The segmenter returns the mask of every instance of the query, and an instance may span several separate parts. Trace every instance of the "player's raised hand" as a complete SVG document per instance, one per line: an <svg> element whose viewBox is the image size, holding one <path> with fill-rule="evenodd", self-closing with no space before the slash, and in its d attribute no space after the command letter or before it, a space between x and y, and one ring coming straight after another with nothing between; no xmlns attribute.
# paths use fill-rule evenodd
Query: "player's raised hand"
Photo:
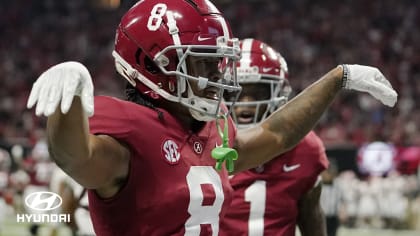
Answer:
<svg viewBox="0 0 420 236"><path fill-rule="evenodd" d="M68 112L71 106L74 96L80 96L83 109L88 116L92 116L94 111L93 90L93 83L88 69L81 63L71 61L58 64L50 68L42 74L33 85L27 104L27 108L32 108L36 103L36 115L39 116L44 115L49 116L55 112L61 101L61 111L64 115Z"/></svg>
<svg viewBox="0 0 420 236"><path fill-rule="evenodd" d="M343 87L347 89L351 89L359 91L367 92L387 106L393 107L397 101L398 94L392 87L390 83L381 72L377 68L369 66L357 65L358 64L351 65L342 65L344 73L343 80Z"/></svg>

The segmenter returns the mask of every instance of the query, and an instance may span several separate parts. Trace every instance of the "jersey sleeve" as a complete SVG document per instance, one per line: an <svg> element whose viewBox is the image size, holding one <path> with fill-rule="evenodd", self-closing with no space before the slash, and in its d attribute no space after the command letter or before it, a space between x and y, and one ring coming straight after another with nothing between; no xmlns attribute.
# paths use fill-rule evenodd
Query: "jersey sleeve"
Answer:
<svg viewBox="0 0 420 236"><path fill-rule="evenodd" d="M310 132L304 139L298 147L296 155L300 156L305 157L305 162L307 163L305 172L306 172L308 177L307 180L308 191L313 187L314 187L318 180L319 175L326 169L328 168L329 162L325 151L325 147L321 140L314 132Z"/></svg>
<svg viewBox="0 0 420 236"><path fill-rule="evenodd" d="M316 160L316 165L317 165L319 169L318 171L318 175L322 172L328 168L329 164L328 157L327 158L325 147L321 139L313 132L312 133L314 142L318 153L318 157Z"/></svg>
<svg viewBox="0 0 420 236"><path fill-rule="evenodd" d="M96 96L94 102L95 109L94 114L89 120L89 126L91 134L106 134L118 139L123 139L127 138L130 134L132 124L130 114L127 108L127 102L119 100L114 98L103 96Z"/></svg>

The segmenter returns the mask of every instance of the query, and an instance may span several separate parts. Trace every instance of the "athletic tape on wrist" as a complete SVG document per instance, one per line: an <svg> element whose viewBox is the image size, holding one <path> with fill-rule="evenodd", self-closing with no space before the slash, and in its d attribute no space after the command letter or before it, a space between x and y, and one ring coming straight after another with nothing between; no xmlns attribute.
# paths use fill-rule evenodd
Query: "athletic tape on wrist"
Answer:
<svg viewBox="0 0 420 236"><path fill-rule="evenodd" d="M348 65L344 64L340 65L342 66L343 70L342 82L341 87L344 89L348 88L347 83L348 82L349 70Z"/></svg>

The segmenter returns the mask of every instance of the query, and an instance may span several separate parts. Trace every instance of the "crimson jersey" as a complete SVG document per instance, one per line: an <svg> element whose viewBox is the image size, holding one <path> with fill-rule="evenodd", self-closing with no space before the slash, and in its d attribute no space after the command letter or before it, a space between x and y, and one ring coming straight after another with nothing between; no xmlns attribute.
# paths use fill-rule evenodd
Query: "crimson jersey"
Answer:
<svg viewBox="0 0 420 236"><path fill-rule="evenodd" d="M308 192L313 187L317 180L320 173L327 168L328 162L323 144L319 138L314 132L310 132L295 148L288 152L257 168L242 172L232 177L230 181L234 190L234 196L232 203L221 224L221 235L231 236L234 235L263 235L294 236L297 221L298 211L298 202L304 194Z"/></svg>
<svg viewBox="0 0 420 236"><path fill-rule="evenodd" d="M96 234L101 236L106 235L114 236L133 235L217 235L219 230L219 220L224 214L231 201L232 190L229 183L228 174L224 167L220 172L214 169L215 161L210 154L211 150L221 142L216 126L216 122L209 122L197 133L184 129L178 121L170 114L163 110L163 119L159 119L157 111L134 103L98 95L95 99L95 114L89 121L91 134L106 134L126 144L131 151L130 166L128 179L124 187L111 199L102 199L93 191L89 191L89 208ZM236 131L233 122L229 118L230 141L232 146Z"/></svg>

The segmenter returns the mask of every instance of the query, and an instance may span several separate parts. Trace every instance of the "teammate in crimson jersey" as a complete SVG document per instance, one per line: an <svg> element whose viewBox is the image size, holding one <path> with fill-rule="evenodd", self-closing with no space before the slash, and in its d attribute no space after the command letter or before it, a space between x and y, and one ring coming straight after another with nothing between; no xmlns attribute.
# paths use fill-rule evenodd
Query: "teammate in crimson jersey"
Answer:
<svg viewBox="0 0 420 236"><path fill-rule="evenodd" d="M297 224L303 235L320 236L326 236L325 222L319 201L321 190L320 173L327 168L328 162L322 142L314 132L310 132L295 148L260 166L237 174L231 177L230 182L234 190L234 194L232 203L221 223L221 235L251 235L255 236L262 235L271 235L294 236ZM260 41L253 39L245 39L241 41L242 57L238 65L238 80L243 89L238 101L235 103L233 115L239 128L247 128L255 125L288 100L291 90L288 80L288 69L285 59L271 47Z"/></svg>
<svg viewBox="0 0 420 236"><path fill-rule="evenodd" d="M389 106L393 106L396 101L396 93L387 85L381 85L388 82L376 68L356 65L342 65L333 69L294 100L257 126L237 133L222 103L222 97L228 93L237 98L241 89L236 80L236 62L240 57L239 40L232 38L230 29L221 14L208 0L145 0L139 2L124 15L117 29L114 53L116 69L128 82L127 91L128 102L109 97L93 97L93 81L86 66L74 61L61 63L52 67L43 73L34 84L27 104L29 108L36 104L36 114L48 116L47 127L49 149L52 157L63 170L83 186L89 189L89 207L96 235L219 235L219 221L224 215L231 199L231 187L228 181L227 168L234 173L255 167L270 160L296 145L310 130L334 98L343 87L368 92ZM239 155L233 171L231 162Z"/></svg>

